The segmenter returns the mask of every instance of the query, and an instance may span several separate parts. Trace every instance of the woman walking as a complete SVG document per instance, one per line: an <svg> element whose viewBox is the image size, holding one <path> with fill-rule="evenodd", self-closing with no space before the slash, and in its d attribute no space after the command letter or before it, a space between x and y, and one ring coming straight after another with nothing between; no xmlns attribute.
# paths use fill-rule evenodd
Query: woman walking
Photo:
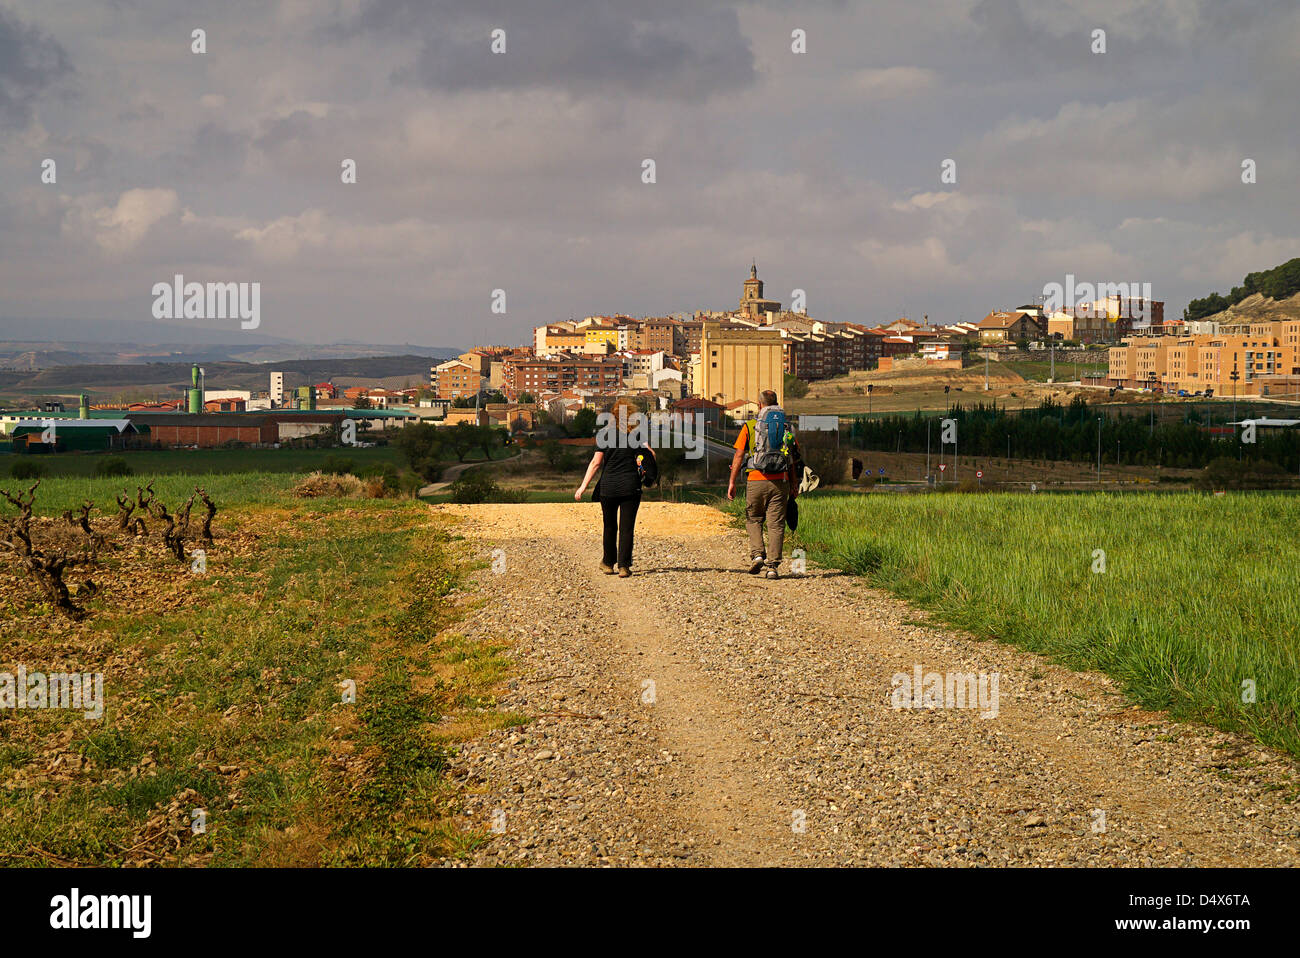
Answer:
<svg viewBox="0 0 1300 958"><path fill-rule="evenodd" d="M612 420L598 434L597 449L573 498L580 501L598 468L602 471L593 491L593 500L601 503L603 517L603 554L600 566L603 572L625 578L631 575L634 525L641 498L641 486L655 483L658 472L655 454L648 444L638 442L632 438L642 413L630 402L621 399L611 411Z"/></svg>

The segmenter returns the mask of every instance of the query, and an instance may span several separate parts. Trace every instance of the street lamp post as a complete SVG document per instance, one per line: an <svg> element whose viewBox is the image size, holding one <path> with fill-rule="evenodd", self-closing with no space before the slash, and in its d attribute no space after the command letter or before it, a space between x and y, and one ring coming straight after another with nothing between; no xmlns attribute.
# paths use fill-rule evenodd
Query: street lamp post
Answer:
<svg viewBox="0 0 1300 958"><path fill-rule="evenodd" d="M927 449L926 472L925 478L928 486L931 480L931 419L927 415Z"/></svg>
<svg viewBox="0 0 1300 958"><path fill-rule="evenodd" d="M1235 435L1237 441L1239 460L1241 459L1242 449L1240 438L1241 433L1237 419L1237 382L1239 378L1239 372L1235 366L1230 373L1230 378L1233 384L1233 419Z"/></svg>
<svg viewBox="0 0 1300 958"><path fill-rule="evenodd" d="M1100 482L1101 474L1101 441L1102 417L1098 415L1098 431L1097 460L1097 481Z"/></svg>
<svg viewBox="0 0 1300 958"><path fill-rule="evenodd" d="M1156 400L1155 392L1157 377L1155 370L1150 370L1149 377L1150 387L1152 391L1151 414L1151 421L1150 432L1153 436L1154 430L1154 415Z"/></svg>

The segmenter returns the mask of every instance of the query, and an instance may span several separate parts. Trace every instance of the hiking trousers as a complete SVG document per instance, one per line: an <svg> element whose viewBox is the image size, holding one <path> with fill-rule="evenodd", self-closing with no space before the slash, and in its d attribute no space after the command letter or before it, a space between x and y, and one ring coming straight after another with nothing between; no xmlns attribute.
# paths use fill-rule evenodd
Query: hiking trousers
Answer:
<svg viewBox="0 0 1300 958"><path fill-rule="evenodd" d="M751 479L747 481L746 496L746 527L749 535L751 559L765 558L767 567L774 569L780 565L784 540L786 507L789 496L788 483L761 479ZM764 545L764 523L766 523L766 549Z"/></svg>
<svg viewBox="0 0 1300 958"><path fill-rule="evenodd" d="M641 501L640 492L631 496L615 498L606 498L602 496L601 503L603 518L603 561L605 565L632 568L633 535L637 512Z"/></svg>

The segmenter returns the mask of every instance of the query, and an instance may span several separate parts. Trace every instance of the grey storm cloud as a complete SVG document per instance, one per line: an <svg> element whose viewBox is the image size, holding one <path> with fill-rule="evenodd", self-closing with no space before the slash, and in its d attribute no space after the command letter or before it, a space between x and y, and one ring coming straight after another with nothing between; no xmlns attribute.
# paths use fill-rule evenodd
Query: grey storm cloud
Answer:
<svg viewBox="0 0 1300 958"><path fill-rule="evenodd" d="M526 341L535 324L596 313L654 314L734 305L753 257L775 300L803 288L813 317L874 323L908 313L948 322L1026 301L1068 272L1091 280L1149 280L1172 316L1188 301L1300 254L1293 202L1300 157L1291 101L1300 81L1300 6L1261 0L929 0L923 3L865 3L842 0L225 0L0 0L0 316L149 319L151 285L179 273L208 280L264 283L264 333L317 342L366 335L436 345ZM190 30L207 29L207 53L190 53ZM490 292L508 290L509 313L490 312ZM1090 31L1107 30L1107 54L1090 52ZM508 53L490 53L490 32L505 29ZM58 183L41 182L44 158L58 161ZM791 51L792 29L807 31L807 54ZM1244 159L1258 162L1258 183L1241 182ZM939 180L945 158L956 162L957 182ZM657 161L657 182L642 182L644 159ZM344 161L356 161L356 183L340 180Z"/></svg>
<svg viewBox="0 0 1300 958"><path fill-rule="evenodd" d="M58 43L35 28L25 24L0 6L0 123L9 126L23 126L30 120L33 101L45 90L72 70L68 55Z"/></svg>
<svg viewBox="0 0 1300 958"><path fill-rule="evenodd" d="M330 31L339 39L360 33L398 33L422 36L425 40L416 60L395 70L395 79L442 91L535 87L560 89L577 94L616 90L659 97L696 98L746 87L755 81L755 60L733 5L709 0L661 0L653 4L624 0L539 0L524 4L495 0L450 0L422 4L409 0L371 0L351 22ZM492 55L488 44L494 29L505 30L508 55Z"/></svg>

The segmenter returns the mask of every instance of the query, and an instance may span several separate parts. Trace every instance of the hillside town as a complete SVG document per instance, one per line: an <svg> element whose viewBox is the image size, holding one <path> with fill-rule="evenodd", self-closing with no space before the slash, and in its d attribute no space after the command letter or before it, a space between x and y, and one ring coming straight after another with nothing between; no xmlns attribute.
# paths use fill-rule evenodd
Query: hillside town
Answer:
<svg viewBox="0 0 1300 958"><path fill-rule="evenodd" d="M1072 305L1037 303L990 310L980 321L945 324L905 317L878 324L822 320L770 298L754 262L734 308L668 316L596 315L538 325L527 343L478 345L429 367L428 378L335 376L325 381L286 385L286 372L270 370L266 390L209 388L203 368L195 363L190 388L175 397L133 402L93 402L83 394L78 407L51 398L40 410L0 413L0 430L18 449L39 447L49 436L41 417L79 425L64 431L53 447L91 449L166 446L274 445L337 430L343 418L358 422L365 433L415 422L503 429L512 434L531 433L547 425L566 426L582 409L605 410L623 396L647 410L689 414L717 427L751 418L759 391L772 388L784 404L788 383L808 384L862 372L962 370L987 360L1064 349L1096 356L1106 366L1080 378L1079 387L1152 392L1182 397L1282 397L1300 392L1300 320L1224 313L1213 319L1166 320L1163 302L1113 294Z"/></svg>

